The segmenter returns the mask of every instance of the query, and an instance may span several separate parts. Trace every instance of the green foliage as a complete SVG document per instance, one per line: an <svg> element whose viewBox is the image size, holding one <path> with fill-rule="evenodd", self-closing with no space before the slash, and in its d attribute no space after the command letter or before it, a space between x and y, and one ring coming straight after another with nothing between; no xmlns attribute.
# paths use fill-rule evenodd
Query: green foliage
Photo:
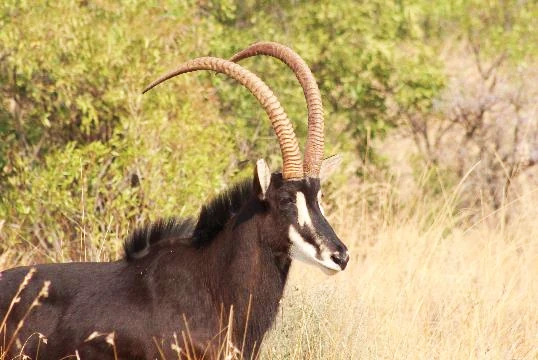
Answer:
<svg viewBox="0 0 538 360"><path fill-rule="evenodd" d="M218 99L212 98L206 82L199 78L182 79L141 99L140 91L147 82L169 64L205 51L197 48L197 40L204 40L198 35L210 33L195 15L196 9L190 2L173 2L162 8L150 3L126 2L120 5L113 2L94 4L67 2L36 4L16 1L2 3L0 10L3 30L0 34L0 90L2 94L2 107L0 113L0 215L8 224L0 235L4 240L0 246L12 246L30 241L46 249L53 248L57 257L63 257L61 244L76 243L82 235L117 234L122 238L129 227L155 217L193 214L205 197L223 187L223 180L238 173L228 169L238 151L234 144L234 128L225 125L219 114Z"/></svg>
<svg viewBox="0 0 538 360"><path fill-rule="evenodd" d="M421 1L416 1L421 11L424 37L430 39L444 40L448 37L463 37L469 39L472 43L481 48L483 52L492 57L498 56L501 52L505 52L514 63L520 63L530 56L535 56L538 52L538 33L536 29L536 19L538 15L538 3L531 1L505 0L501 1L481 0L465 0L441 2Z"/></svg>

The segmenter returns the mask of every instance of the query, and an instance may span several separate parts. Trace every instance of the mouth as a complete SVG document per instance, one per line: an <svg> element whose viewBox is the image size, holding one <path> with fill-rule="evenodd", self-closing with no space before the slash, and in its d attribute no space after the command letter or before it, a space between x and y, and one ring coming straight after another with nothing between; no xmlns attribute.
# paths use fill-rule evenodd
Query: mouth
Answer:
<svg viewBox="0 0 538 360"><path fill-rule="evenodd" d="M324 272L329 275L333 275L345 269L349 260L349 255L347 251L340 253L334 253L330 255L328 259L320 259L316 257L316 261L321 267Z"/></svg>
<svg viewBox="0 0 538 360"><path fill-rule="evenodd" d="M340 272L344 269L343 268L331 258L331 259L322 260L316 258L317 265L323 270L323 272L329 275L334 275L339 272ZM345 269L345 264L344 267Z"/></svg>

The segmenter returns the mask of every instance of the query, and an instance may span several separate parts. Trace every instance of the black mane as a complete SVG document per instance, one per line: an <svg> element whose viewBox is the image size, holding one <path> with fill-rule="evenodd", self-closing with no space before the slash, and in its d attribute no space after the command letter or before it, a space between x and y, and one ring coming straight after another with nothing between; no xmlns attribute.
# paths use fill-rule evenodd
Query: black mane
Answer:
<svg viewBox="0 0 538 360"><path fill-rule="evenodd" d="M129 261L135 259L141 258L148 254L151 246L164 240L175 241L180 241L187 244L192 236L194 225L194 219L189 219L171 218L169 219L161 219L145 227L137 229L128 237L124 243L124 247L125 259Z"/></svg>
<svg viewBox="0 0 538 360"><path fill-rule="evenodd" d="M221 193L208 203L202 207L198 219L193 235L193 245L197 247L203 246L210 242L224 227L231 218L236 215L246 202L253 197L253 188L251 179L247 179L232 186Z"/></svg>
<svg viewBox="0 0 538 360"><path fill-rule="evenodd" d="M147 255L150 251L151 246L164 240L172 242L179 242L185 245L196 247L198 248L208 244L224 227L231 218L238 213L241 208L252 196L252 180L248 179L230 187L218 195L207 204L202 207L196 224L191 218L187 219L173 218L165 220L160 220L145 227L136 229L132 235L128 237L124 244L125 259L129 261L135 259L141 258Z"/></svg>

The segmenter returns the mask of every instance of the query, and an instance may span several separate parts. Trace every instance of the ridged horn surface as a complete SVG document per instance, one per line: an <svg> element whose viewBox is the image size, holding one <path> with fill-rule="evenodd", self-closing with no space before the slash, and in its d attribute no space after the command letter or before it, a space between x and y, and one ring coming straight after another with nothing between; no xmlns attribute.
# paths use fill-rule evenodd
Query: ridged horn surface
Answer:
<svg viewBox="0 0 538 360"><path fill-rule="evenodd" d="M284 62L287 66L293 70L303 89L308 109L308 134L305 147L304 162L304 170L306 175L313 177L319 177L320 168L323 157L324 145L324 115L320 92L315 79L310 69L304 60L292 49L284 45L273 42L258 42L233 56L230 61L236 62L246 58L258 55L265 55L274 57Z"/></svg>
<svg viewBox="0 0 538 360"><path fill-rule="evenodd" d="M250 71L235 63L220 58L212 57L201 57L189 61L181 65L177 69L165 74L146 87L143 92L144 93L161 83L171 78L181 74L202 70L209 70L224 74L236 80L248 89L258 100L268 115L278 139L283 159L283 177L288 180L300 179L304 177L303 165L297 140L291 123L287 115L276 97L270 88L258 77Z"/></svg>

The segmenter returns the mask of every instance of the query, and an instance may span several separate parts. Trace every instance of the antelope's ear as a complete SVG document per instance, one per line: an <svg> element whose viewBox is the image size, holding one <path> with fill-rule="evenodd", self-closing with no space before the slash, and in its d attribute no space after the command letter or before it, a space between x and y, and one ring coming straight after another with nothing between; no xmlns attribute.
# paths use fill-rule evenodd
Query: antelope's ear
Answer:
<svg viewBox="0 0 538 360"><path fill-rule="evenodd" d="M271 173L267 164L264 159L259 159L256 164L256 168L254 182L254 188L258 196L261 200L265 200L267 191L269 187L271 179Z"/></svg>
<svg viewBox="0 0 538 360"><path fill-rule="evenodd" d="M340 154L336 154L327 158L325 158L322 162L320 170L320 180L323 181L327 180L338 168L340 165L342 160L342 156Z"/></svg>

